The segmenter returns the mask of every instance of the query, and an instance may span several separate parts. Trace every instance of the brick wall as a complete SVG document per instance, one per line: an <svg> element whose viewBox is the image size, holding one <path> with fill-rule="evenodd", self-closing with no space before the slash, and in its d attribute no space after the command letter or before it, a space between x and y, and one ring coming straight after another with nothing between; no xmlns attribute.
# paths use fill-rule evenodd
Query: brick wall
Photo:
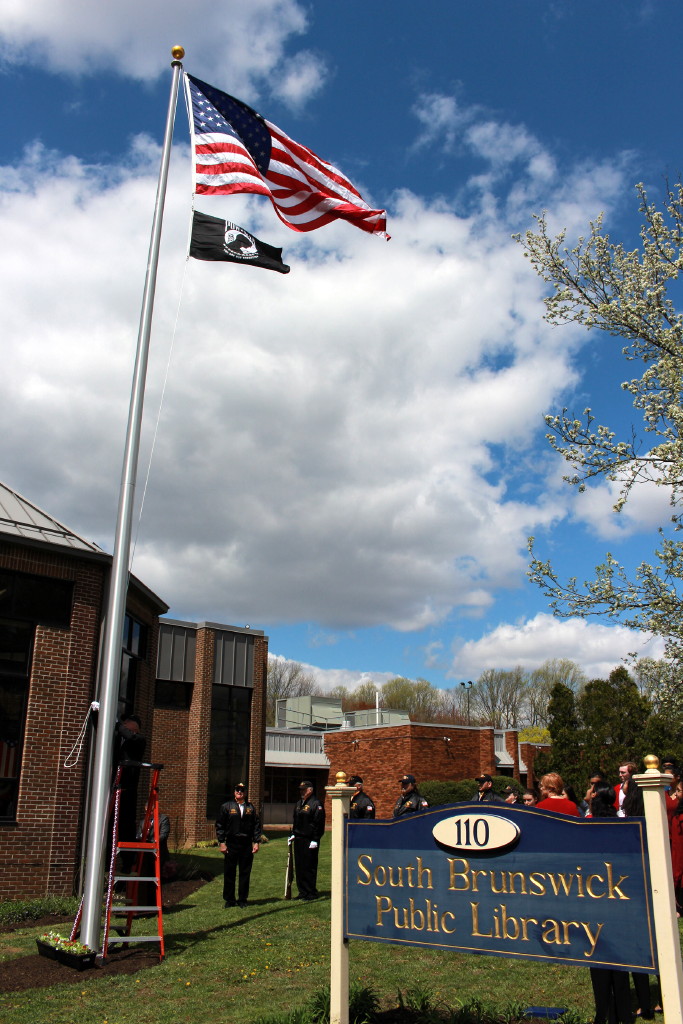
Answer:
<svg viewBox="0 0 683 1024"><path fill-rule="evenodd" d="M268 641L266 637L256 636L254 642L254 674L251 712L250 755L248 785L249 798L258 810L262 805L264 796L265 778L266 709L266 692L268 649Z"/></svg>
<svg viewBox="0 0 683 1024"><path fill-rule="evenodd" d="M493 728L475 728L439 725L407 724L341 730L324 734L325 751L330 761L328 785L334 785L337 771L344 770L348 776L358 774L364 778L364 787L375 801L378 817L390 816L400 793L399 778L406 773L414 774L419 785L420 781L471 778L483 772L494 773L495 767Z"/></svg>
<svg viewBox="0 0 683 1024"><path fill-rule="evenodd" d="M216 635L214 629L202 628L197 630L195 683L188 724L187 757L187 772L184 799L185 803L184 822L185 844L192 845L198 841L215 837L214 823L208 821L206 814L212 695Z"/></svg>
<svg viewBox="0 0 683 1024"><path fill-rule="evenodd" d="M527 768L527 787L532 788L534 784L539 781L534 769L534 765L537 754L544 750L549 750L548 745L538 745L524 742L519 745L521 759Z"/></svg>
<svg viewBox="0 0 683 1024"><path fill-rule="evenodd" d="M206 806L216 632L212 627L197 628L195 676L190 710L156 708L154 718L154 759L165 764L160 783L160 805L162 812L168 814L171 821L170 845L180 847L215 838L215 821L207 819ZM249 798L258 808L262 804L264 790L266 682L268 642L266 637L254 636L254 674L251 707L250 756L247 779Z"/></svg>
<svg viewBox="0 0 683 1024"><path fill-rule="evenodd" d="M82 804L87 764L87 744L74 768L64 768L64 762L75 743L92 699L98 645L105 564L4 543L0 545L0 567L74 581L74 599L71 628L67 630L37 626L30 680L16 824L0 825L0 897L38 897L48 893L72 894L78 869L82 828Z"/></svg>
<svg viewBox="0 0 683 1024"><path fill-rule="evenodd" d="M89 752L92 733L89 726L77 763L68 769L63 765L76 742L94 697L105 581L109 572L108 558L81 558L78 554L0 542L0 568L74 581L74 595L70 629L36 626L29 686L16 823L0 824L0 897L39 897L48 894L69 895L77 889L80 860L85 842L84 806ZM138 664L136 710L143 722L143 732L149 737L152 724L153 690L159 622L149 600L131 588L128 609L149 628L147 660ZM141 807L147 796L145 775L138 791Z"/></svg>
<svg viewBox="0 0 683 1024"><path fill-rule="evenodd" d="M520 776L518 753L518 732L514 730L507 730L505 733L505 745L508 755L512 758L513 764L513 777L519 782Z"/></svg>

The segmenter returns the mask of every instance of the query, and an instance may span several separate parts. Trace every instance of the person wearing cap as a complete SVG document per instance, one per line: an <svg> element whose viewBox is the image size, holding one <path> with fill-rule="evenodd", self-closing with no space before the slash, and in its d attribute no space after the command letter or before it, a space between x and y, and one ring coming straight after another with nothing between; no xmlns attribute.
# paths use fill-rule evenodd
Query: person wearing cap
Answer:
<svg viewBox="0 0 683 1024"><path fill-rule="evenodd" d="M489 774L485 773L474 779L479 785L477 798L477 802L484 802L502 804L507 802L496 795L493 791L493 782L492 778Z"/></svg>
<svg viewBox="0 0 683 1024"><path fill-rule="evenodd" d="M238 869L239 871L238 896L237 904L242 908L246 907L249 895L250 879L254 854L258 852L261 833L261 824L259 816L254 805L246 800L246 788L244 782L238 782L234 788L234 798L225 802L220 809L216 824L216 834L221 852L224 854L224 880L223 895L225 908L235 907L235 886Z"/></svg>
<svg viewBox="0 0 683 1024"><path fill-rule="evenodd" d="M315 795L313 781L306 779L299 784L300 799L295 805L292 831L287 842L293 845L296 883L300 900L310 901L318 898L317 877L319 846L325 827L325 812L322 804Z"/></svg>
<svg viewBox="0 0 683 1024"><path fill-rule="evenodd" d="M375 809L373 801L363 790L363 778L357 775L354 775L348 779L348 786L356 786L356 794L351 798L350 807L350 818L355 819L370 818L375 819Z"/></svg>
<svg viewBox="0 0 683 1024"><path fill-rule="evenodd" d="M401 793L395 805L393 813L394 817L402 816L412 814L427 809L429 805L426 799L419 793L414 775L410 774L405 774L400 778L399 783L401 787Z"/></svg>

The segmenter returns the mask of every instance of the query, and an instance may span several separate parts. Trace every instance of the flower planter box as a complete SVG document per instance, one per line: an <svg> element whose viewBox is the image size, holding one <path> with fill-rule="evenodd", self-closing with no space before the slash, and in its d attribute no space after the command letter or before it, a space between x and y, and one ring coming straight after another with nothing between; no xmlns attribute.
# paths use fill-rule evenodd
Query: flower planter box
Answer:
<svg viewBox="0 0 683 1024"><path fill-rule="evenodd" d="M36 943L39 955L43 956L50 959L57 960L57 951L55 947L37 938Z"/></svg>
<svg viewBox="0 0 683 1024"><path fill-rule="evenodd" d="M36 939L37 950L40 955L71 967L77 970L81 971L95 966L95 962L97 955L97 951L80 952L76 952L72 950L61 948L41 939Z"/></svg>
<svg viewBox="0 0 683 1024"><path fill-rule="evenodd" d="M75 953L62 949L55 949L56 959L61 963L80 971L94 967L97 954L95 951L87 953Z"/></svg>

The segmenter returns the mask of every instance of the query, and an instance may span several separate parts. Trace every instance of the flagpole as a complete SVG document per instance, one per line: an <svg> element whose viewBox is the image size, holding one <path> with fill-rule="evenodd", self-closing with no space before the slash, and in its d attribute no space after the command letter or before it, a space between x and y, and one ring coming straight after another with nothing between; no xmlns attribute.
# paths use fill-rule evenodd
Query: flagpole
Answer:
<svg viewBox="0 0 683 1024"><path fill-rule="evenodd" d="M129 568L134 501L150 337L164 206L179 82L185 50L176 45L172 50L172 79L143 296L124 453L114 550L105 623L104 648L99 690L100 706L94 767L90 782L92 796L88 830L81 941L92 949L100 949L103 871L108 807L111 782L114 733L116 722Z"/></svg>

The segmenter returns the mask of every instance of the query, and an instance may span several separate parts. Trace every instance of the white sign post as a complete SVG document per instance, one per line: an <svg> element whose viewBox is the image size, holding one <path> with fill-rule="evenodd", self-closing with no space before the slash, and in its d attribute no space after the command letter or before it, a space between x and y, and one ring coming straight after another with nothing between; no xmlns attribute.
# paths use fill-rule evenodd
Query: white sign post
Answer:
<svg viewBox="0 0 683 1024"><path fill-rule="evenodd" d="M683 970L681 962L680 941L676 908L667 819L664 795L665 787L673 781L672 776L659 771L659 759L652 754L644 758L646 772L633 777L643 792L649 853L653 911L664 1013L666 1024L683 1024Z"/></svg>
<svg viewBox="0 0 683 1024"><path fill-rule="evenodd" d="M326 794L331 798L331 840L332 844L331 859L331 951L330 974L330 1024L349 1024L349 976L348 943L344 938L344 841L345 837L344 818L349 815L350 801L355 792L355 787L346 786L346 774L339 771L336 775L336 785L325 787Z"/></svg>

